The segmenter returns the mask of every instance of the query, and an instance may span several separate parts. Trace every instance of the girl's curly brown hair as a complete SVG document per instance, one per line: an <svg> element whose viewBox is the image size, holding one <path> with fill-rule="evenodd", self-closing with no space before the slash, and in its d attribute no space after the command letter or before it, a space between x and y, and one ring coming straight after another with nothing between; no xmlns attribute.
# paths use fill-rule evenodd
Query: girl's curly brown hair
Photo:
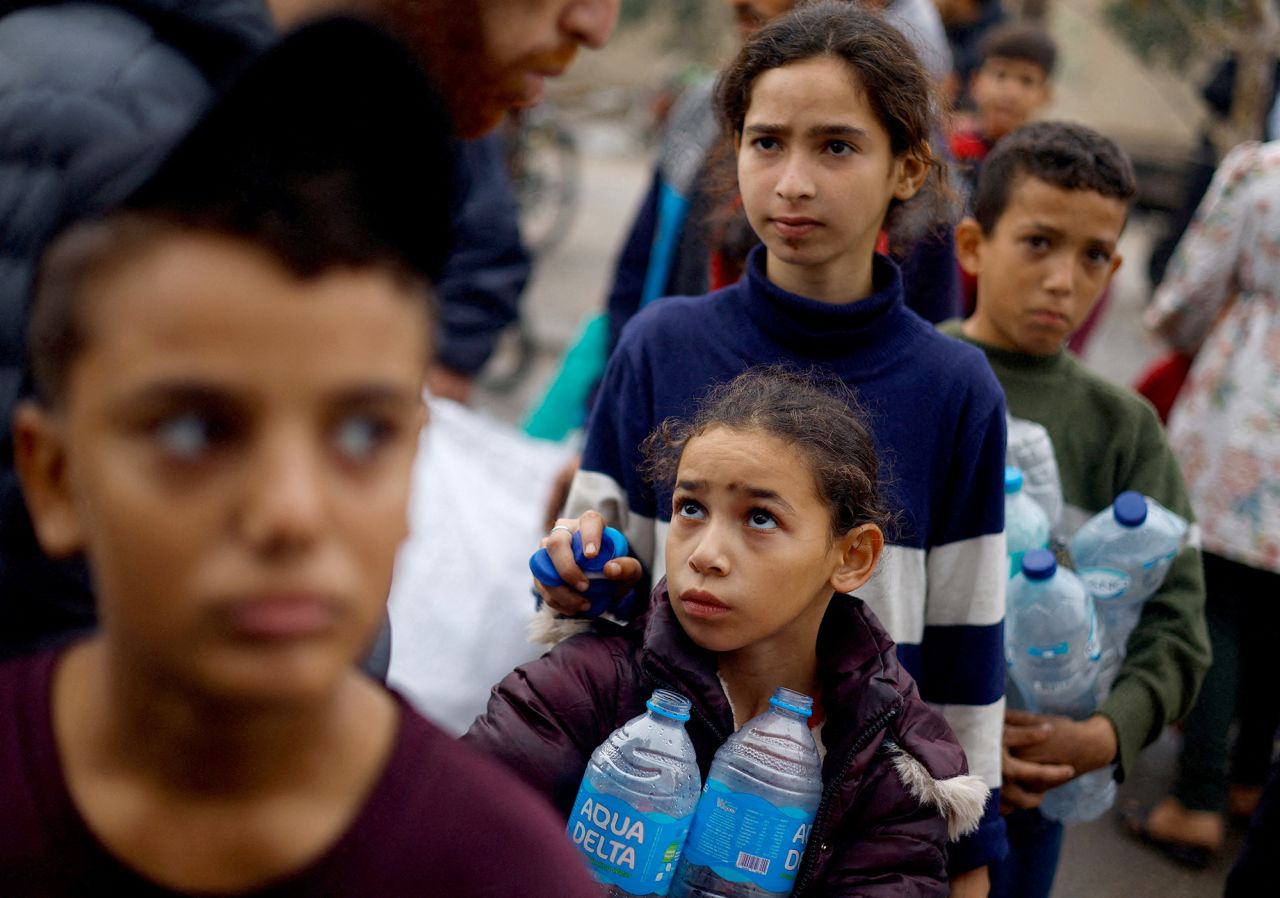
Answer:
<svg viewBox="0 0 1280 898"><path fill-rule="evenodd" d="M872 523L887 531L894 522L881 497L877 451L860 403L853 391L840 380L811 371L800 371L782 366L757 366L708 391L691 420L668 418L642 443L642 472L652 484L673 485L681 456L690 439L717 427L765 433L792 445L808 460L818 496L829 506L832 537L838 537L861 524Z"/></svg>

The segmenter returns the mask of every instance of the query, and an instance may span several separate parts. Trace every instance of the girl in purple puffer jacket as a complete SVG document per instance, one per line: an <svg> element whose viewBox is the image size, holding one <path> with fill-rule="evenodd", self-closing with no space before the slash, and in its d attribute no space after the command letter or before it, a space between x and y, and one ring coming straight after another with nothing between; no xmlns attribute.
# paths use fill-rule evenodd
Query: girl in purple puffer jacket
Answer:
<svg viewBox="0 0 1280 898"><path fill-rule="evenodd" d="M894 644L867 606L849 594L871 578L884 545L875 447L853 397L843 384L817 385L810 377L775 369L750 370L709 394L692 424L667 421L646 442L645 455L654 480L674 486L665 578L654 590L647 611L625 628L601 622L562 621L566 637L549 654L514 671L495 688L487 709L463 738L497 755L568 815L592 751L617 727L641 713L653 688L669 688L690 698L694 707L688 727L704 779L715 752L732 732L762 711L779 685L816 697L813 732L823 754L824 791L793 896L947 895L946 843L977 825L988 790L967 768L963 752L945 721L920 699L914 682L898 664Z"/></svg>

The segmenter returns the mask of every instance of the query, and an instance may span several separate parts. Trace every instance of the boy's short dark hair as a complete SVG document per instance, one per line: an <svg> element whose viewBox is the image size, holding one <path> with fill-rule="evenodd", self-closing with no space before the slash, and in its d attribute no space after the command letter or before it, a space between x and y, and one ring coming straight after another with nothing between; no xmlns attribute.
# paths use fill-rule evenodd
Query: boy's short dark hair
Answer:
<svg viewBox="0 0 1280 898"><path fill-rule="evenodd" d="M1129 202L1137 191L1136 177L1129 156L1107 137L1084 125L1059 122L1038 122L1021 127L999 141L984 161L972 202L973 213L984 234L991 234L1008 205L1010 195L1020 177L1030 176L1064 190L1097 192L1103 196Z"/></svg>
<svg viewBox="0 0 1280 898"><path fill-rule="evenodd" d="M300 28L242 73L176 147L164 157L139 160L126 196L103 199L106 210L93 210L55 239L43 260L28 321L27 349L38 400L52 407L64 400L67 373L88 340L80 306L85 286L168 236L189 231L233 237L270 254L301 280L338 267L379 269L410 285L437 279L451 247L453 153L446 107L408 50L372 25L353 20L336 19Z"/></svg>
<svg viewBox="0 0 1280 898"><path fill-rule="evenodd" d="M980 46L980 59L983 64L994 58L1022 61L1036 65L1043 71L1046 79L1052 76L1056 64L1057 46L1052 37L1043 29L1028 23L1015 22L995 27L985 36Z"/></svg>

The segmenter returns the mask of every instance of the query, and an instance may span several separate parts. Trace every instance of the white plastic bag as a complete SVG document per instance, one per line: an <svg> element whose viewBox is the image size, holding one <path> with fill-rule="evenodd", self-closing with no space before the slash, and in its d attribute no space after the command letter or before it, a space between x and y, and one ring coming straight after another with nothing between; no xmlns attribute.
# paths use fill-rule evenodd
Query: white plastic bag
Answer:
<svg viewBox="0 0 1280 898"><path fill-rule="evenodd" d="M429 717L451 732L462 733L485 707L491 687L515 667L540 655L545 649L527 641L526 630L534 611L528 560L540 541L545 507L553 479L572 454L569 446L528 438L514 428L455 403L432 398L430 417L415 464L409 518L410 534L398 555L390 596L392 647L389 682Z"/></svg>

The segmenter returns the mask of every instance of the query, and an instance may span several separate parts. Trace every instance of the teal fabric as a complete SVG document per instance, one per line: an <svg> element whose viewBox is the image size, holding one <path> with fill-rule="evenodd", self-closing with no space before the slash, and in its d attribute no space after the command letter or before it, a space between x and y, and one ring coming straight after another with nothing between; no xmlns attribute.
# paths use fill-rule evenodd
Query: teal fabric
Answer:
<svg viewBox="0 0 1280 898"><path fill-rule="evenodd" d="M562 440L585 423L591 394L602 375L607 361L609 336L607 315L599 314L587 319L578 335L570 345L552 382L539 404L529 413L522 425L524 432L533 437L554 441Z"/></svg>

